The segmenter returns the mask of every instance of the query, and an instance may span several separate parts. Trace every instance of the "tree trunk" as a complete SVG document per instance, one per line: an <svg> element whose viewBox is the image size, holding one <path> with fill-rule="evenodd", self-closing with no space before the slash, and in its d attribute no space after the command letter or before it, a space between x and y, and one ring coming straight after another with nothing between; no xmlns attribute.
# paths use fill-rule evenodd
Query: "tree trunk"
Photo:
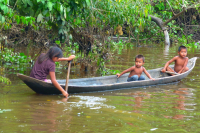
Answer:
<svg viewBox="0 0 200 133"><path fill-rule="evenodd" d="M170 45L170 41L168 31L166 30L164 30L165 39L165 43L166 45Z"/></svg>
<svg viewBox="0 0 200 133"><path fill-rule="evenodd" d="M165 43L166 45L170 45L170 41L169 36L166 25L173 20L174 20L182 14L187 10L184 6L183 8L183 11L179 12L178 14L174 14L174 16L173 17L169 19L164 22L163 21L163 20L157 17L150 15L148 16L150 16L152 21L153 21L163 30L165 37Z"/></svg>
<svg viewBox="0 0 200 133"><path fill-rule="evenodd" d="M159 18L154 16L150 15L152 21L153 21L163 30L165 37L165 43L166 45L170 45L170 41L169 36L167 29L162 20L162 19Z"/></svg>

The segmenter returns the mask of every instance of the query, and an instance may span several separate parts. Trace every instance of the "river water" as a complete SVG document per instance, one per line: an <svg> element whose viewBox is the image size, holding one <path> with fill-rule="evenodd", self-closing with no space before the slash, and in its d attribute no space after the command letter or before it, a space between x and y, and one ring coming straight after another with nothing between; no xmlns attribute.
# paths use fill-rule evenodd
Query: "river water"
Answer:
<svg viewBox="0 0 200 133"><path fill-rule="evenodd" d="M99 133L108 132L113 133L146 132L199 132L200 126L198 122L200 121L200 93L199 89L200 85L200 71L200 60L198 59L195 67L191 73L185 78L178 82L171 84L147 87L145 88L136 88L90 93L71 94L68 99L64 98L60 95L42 95L36 94L12 73L7 72L6 76L10 78L13 84L6 86L1 84L0 93L0 133L21 132L19 133L28 132L32 133L39 132L51 132L86 133ZM128 47L124 47L120 54L118 50L113 51L115 56L105 65L108 68L122 71L134 65L134 59L137 54L143 54L145 57L145 62L144 66L147 70L162 67L168 60L177 55L177 46L166 48L157 44L157 46L146 47L136 47L132 46ZM75 67L72 66L70 78L92 77L96 75L89 71L87 73L81 72L79 66ZM199 50L194 50L188 49L188 57L191 58L200 56ZM66 70L61 73L57 68L56 73L57 78L66 78ZM30 74L30 70L23 72L28 75Z"/></svg>

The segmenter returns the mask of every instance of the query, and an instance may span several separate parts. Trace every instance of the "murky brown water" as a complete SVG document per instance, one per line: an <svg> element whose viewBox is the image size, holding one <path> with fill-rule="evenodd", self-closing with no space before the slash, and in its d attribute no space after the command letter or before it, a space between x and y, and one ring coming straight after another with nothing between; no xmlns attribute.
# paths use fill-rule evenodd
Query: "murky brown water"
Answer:
<svg viewBox="0 0 200 133"><path fill-rule="evenodd" d="M8 74L8 76L12 81L12 85L0 87L0 118L1 122L0 127L0 132L4 133L17 132L49 132L90 133L94 132L96 133L109 132L113 133L146 132L199 132L200 125L198 123L200 120L200 110L199 106L200 100L199 94L200 82L200 70L200 60L198 59L195 67L191 73L183 80L177 83L165 85L142 88L125 89L121 90L110 91L90 93L72 94L68 100L59 95L37 95L13 74ZM116 55L106 66L111 69L117 69L121 71L128 68L134 64L135 55L142 54L145 56L145 62L144 67L147 69L152 69L163 66L167 61L177 54L177 47L170 47L168 53L163 46L160 47L154 47L124 48L121 55L118 55L118 51L115 51ZM86 73L82 72L79 67L72 67L70 78L88 77L95 76L89 71ZM197 50L193 51L188 51L188 57L191 58L195 56L200 57L200 52ZM57 78L66 78L65 71L62 74L58 69L56 74ZM27 71L27 75L31 72Z"/></svg>

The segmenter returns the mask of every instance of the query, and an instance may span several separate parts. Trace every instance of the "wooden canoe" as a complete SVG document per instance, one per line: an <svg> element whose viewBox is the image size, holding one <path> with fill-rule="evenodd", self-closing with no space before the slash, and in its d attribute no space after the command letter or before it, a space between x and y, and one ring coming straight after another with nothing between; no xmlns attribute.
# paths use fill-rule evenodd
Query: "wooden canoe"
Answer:
<svg viewBox="0 0 200 133"><path fill-rule="evenodd" d="M197 57L196 57L189 59L187 66L189 69L187 72L180 74L172 76L166 73L162 73L161 70L162 68L153 69L151 70L147 70L150 74L156 80L149 80L146 76L145 74L141 74L145 76L146 80L138 81L127 82L128 73L127 73L123 75L119 78L118 79L116 75L97 77L87 78L74 79L70 79L68 85L68 93L80 93L85 92L102 91L118 89L129 88L142 87L154 85L158 85L170 83L179 81L187 76L193 69L195 65ZM18 73L17 76L29 87L34 91L37 93L42 94L61 94L61 92L51 83L49 83L27 76ZM58 82L62 87L64 90L66 80L57 80ZM171 64L170 67L174 67Z"/></svg>

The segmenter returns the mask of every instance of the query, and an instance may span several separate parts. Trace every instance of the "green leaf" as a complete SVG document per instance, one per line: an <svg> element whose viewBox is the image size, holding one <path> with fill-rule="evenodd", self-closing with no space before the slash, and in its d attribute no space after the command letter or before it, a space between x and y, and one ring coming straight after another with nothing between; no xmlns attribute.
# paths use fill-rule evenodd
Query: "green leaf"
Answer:
<svg viewBox="0 0 200 133"><path fill-rule="evenodd" d="M52 2L47 2L47 6L49 9L49 11L51 11L53 6Z"/></svg>
<svg viewBox="0 0 200 133"><path fill-rule="evenodd" d="M3 24L5 21L5 17L0 14L0 20Z"/></svg>
<svg viewBox="0 0 200 133"><path fill-rule="evenodd" d="M59 34L62 34L63 32L63 30L61 29L59 29Z"/></svg>
<svg viewBox="0 0 200 133"><path fill-rule="evenodd" d="M87 7L88 6L90 6L90 0L86 0Z"/></svg>
<svg viewBox="0 0 200 133"><path fill-rule="evenodd" d="M76 23L77 25L81 23L81 20L80 19L76 19L75 25Z"/></svg>
<svg viewBox="0 0 200 133"><path fill-rule="evenodd" d="M46 16L46 14L50 11L48 10L44 10L42 14Z"/></svg>
<svg viewBox="0 0 200 133"><path fill-rule="evenodd" d="M22 0L24 4L25 9L27 6L27 0Z"/></svg>
<svg viewBox="0 0 200 133"><path fill-rule="evenodd" d="M1 5L0 7L4 12L4 14L8 13L9 10L7 6L5 5Z"/></svg>
<svg viewBox="0 0 200 133"><path fill-rule="evenodd" d="M63 13L64 12L63 9L64 9L62 5L60 5L60 12Z"/></svg>
<svg viewBox="0 0 200 133"><path fill-rule="evenodd" d="M20 23L20 19L19 16L16 16L16 21L18 25Z"/></svg>
<svg viewBox="0 0 200 133"><path fill-rule="evenodd" d="M42 22L43 18L42 14L40 13L37 18L37 22Z"/></svg>
<svg viewBox="0 0 200 133"><path fill-rule="evenodd" d="M56 44L60 44L60 41L58 40L55 41Z"/></svg>
<svg viewBox="0 0 200 133"><path fill-rule="evenodd" d="M27 1L27 2L32 8L33 5L32 1L28 0Z"/></svg>
<svg viewBox="0 0 200 133"><path fill-rule="evenodd" d="M32 21L31 19L29 22L31 26L33 22Z"/></svg>
<svg viewBox="0 0 200 133"><path fill-rule="evenodd" d="M22 15L21 20L23 24L26 24L25 16L24 18Z"/></svg>

